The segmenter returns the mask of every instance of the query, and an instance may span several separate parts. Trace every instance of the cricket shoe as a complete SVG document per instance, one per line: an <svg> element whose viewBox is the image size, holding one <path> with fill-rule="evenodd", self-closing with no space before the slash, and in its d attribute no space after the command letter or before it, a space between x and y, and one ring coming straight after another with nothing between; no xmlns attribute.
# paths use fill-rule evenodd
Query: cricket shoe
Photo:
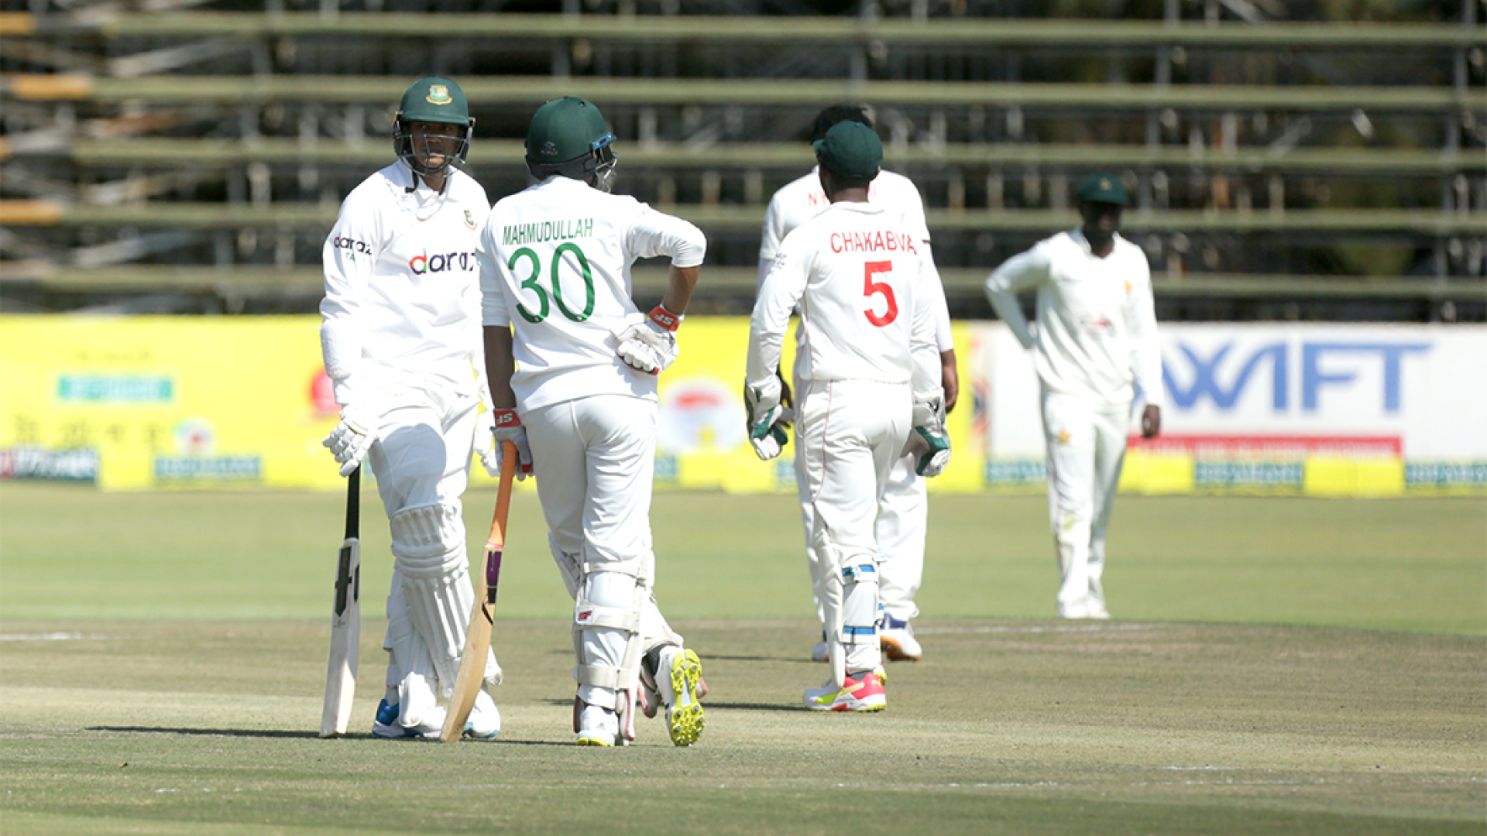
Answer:
<svg viewBox="0 0 1487 836"><path fill-rule="evenodd" d="M462 736L479 740L488 740L496 738L501 730L501 715L489 693L482 689L477 692L476 697L467 721L462 732Z"/></svg>
<svg viewBox="0 0 1487 836"><path fill-rule="evenodd" d="M898 620L885 613L879 625L879 636L881 649L890 661L919 661L923 654L922 647L915 637L910 623L905 620Z"/></svg>
<svg viewBox="0 0 1487 836"><path fill-rule="evenodd" d="M438 723L430 725L425 721L415 726L405 727L399 723L400 705L389 703L384 697L380 702L374 718L372 733L375 737L386 739L425 738L436 738L440 735L443 719L443 709L438 709Z"/></svg>
<svg viewBox="0 0 1487 836"><path fill-rule="evenodd" d="M643 661L640 680L642 686L638 695L638 700L643 714L648 718L654 718L664 706L663 700L658 687L652 663L648 661ZM707 697L710 689L704 678L699 675L695 690L695 697L700 700Z"/></svg>
<svg viewBox="0 0 1487 836"><path fill-rule="evenodd" d="M886 696L882 681L876 672L867 672L857 677L847 676L842 687L838 688L833 681L828 680L822 688L805 690L803 699L805 706L814 711L851 712L876 712L886 709Z"/></svg>
<svg viewBox="0 0 1487 836"><path fill-rule="evenodd" d="M668 646L659 653L658 675L655 679L660 702L666 706L666 720L669 736L675 746L689 746L697 742L705 725L704 713L700 700L704 692L702 681L700 659L694 651L676 646Z"/></svg>
<svg viewBox="0 0 1487 836"><path fill-rule="evenodd" d="M1070 602L1059 602L1056 609L1057 618L1071 620L1108 620L1110 616L1103 602L1087 595Z"/></svg>
<svg viewBox="0 0 1487 836"><path fill-rule="evenodd" d="M576 725L578 729L576 743L581 746L613 747L619 742L620 732L619 717L614 710L584 703L580 709Z"/></svg>

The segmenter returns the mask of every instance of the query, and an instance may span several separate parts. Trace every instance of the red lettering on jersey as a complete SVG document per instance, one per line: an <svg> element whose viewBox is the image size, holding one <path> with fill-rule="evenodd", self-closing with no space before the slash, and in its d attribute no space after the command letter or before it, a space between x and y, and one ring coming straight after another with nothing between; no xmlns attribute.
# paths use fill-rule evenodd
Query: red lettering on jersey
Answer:
<svg viewBox="0 0 1487 836"><path fill-rule="evenodd" d="M830 245L832 252L839 253L842 251L841 246L840 233L832 233L830 237Z"/></svg>

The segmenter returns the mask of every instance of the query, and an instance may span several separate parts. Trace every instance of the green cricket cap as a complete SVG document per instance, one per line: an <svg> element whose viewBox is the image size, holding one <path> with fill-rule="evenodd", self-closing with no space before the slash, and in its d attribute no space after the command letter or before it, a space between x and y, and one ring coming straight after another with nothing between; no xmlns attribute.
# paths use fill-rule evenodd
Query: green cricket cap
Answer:
<svg viewBox="0 0 1487 836"><path fill-rule="evenodd" d="M1127 192L1121 179L1108 173L1096 173L1088 176L1079 183L1076 189L1076 197L1080 202L1101 203L1125 206L1128 202Z"/></svg>
<svg viewBox="0 0 1487 836"><path fill-rule="evenodd" d="M526 157L529 163L542 165L565 162L589 155L612 139L599 108L588 100L570 96L551 100L542 105L532 117L525 141Z"/></svg>
<svg viewBox="0 0 1487 836"><path fill-rule="evenodd" d="M883 158L883 147L876 133L869 126L853 121L842 121L831 127L822 139L816 140L813 144L819 164L836 175L854 180L870 181L876 177Z"/></svg>
<svg viewBox="0 0 1487 836"><path fill-rule="evenodd" d="M451 79L435 76L428 76L415 81L404 93L399 106L398 116L404 122L428 122L469 125L469 112L466 97L459 85Z"/></svg>

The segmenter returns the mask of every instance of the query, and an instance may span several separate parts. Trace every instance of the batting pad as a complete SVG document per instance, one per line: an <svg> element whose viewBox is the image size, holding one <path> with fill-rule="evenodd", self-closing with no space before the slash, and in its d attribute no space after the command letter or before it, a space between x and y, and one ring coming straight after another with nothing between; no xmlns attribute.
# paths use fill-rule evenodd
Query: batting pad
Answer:
<svg viewBox="0 0 1487 836"><path fill-rule="evenodd" d="M391 517L392 547L403 596L415 631L427 647L442 693L450 694L457 674L469 615L474 605L474 592L468 576L468 566L464 543L465 532L458 505L440 504L403 509ZM488 661L486 674L492 673Z"/></svg>

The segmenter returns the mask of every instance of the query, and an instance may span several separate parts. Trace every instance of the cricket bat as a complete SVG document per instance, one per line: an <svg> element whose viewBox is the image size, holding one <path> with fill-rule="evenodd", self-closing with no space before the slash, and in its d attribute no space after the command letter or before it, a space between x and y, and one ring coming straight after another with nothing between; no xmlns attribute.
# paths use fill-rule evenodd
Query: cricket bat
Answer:
<svg viewBox="0 0 1487 836"><path fill-rule="evenodd" d="M518 455L515 444L504 442L497 500L490 532L485 548L485 570L482 576L478 572L474 578L475 598L460 664L440 738L446 743L459 741L483 681L493 628L493 619L511 495Z"/></svg>
<svg viewBox="0 0 1487 836"><path fill-rule="evenodd" d="M360 620L359 593L360 556L359 525L360 466L349 475L345 524L345 537L339 549L323 710L319 735L323 739L346 734L355 691L355 681L359 659Z"/></svg>

